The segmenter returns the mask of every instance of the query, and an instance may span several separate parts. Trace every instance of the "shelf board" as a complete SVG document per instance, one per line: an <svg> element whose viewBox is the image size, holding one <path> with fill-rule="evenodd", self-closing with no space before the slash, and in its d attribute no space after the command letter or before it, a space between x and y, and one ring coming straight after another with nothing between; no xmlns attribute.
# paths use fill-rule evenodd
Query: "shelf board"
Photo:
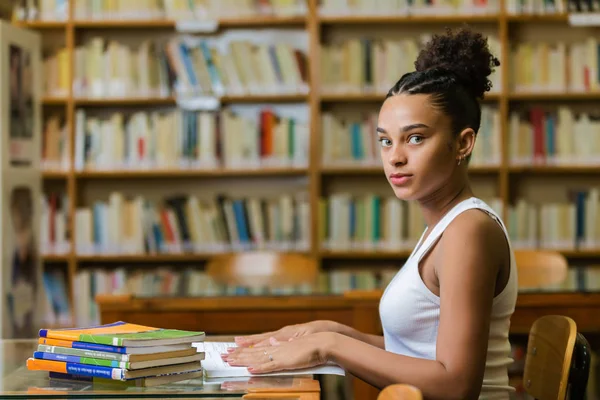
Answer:
<svg viewBox="0 0 600 400"><path fill-rule="evenodd" d="M561 166L542 165L538 166L513 166L509 167L509 172L517 174L517 173L522 174L600 174L600 166L596 165L584 166Z"/></svg>
<svg viewBox="0 0 600 400"><path fill-rule="evenodd" d="M379 175L384 176L383 166L350 166L346 167L342 166L325 166L320 169L321 174L326 175Z"/></svg>
<svg viewBox="0 0 600 400"><path fill-rule="evenodd" d="M41 256L42 261L46 263L64 263L68 262L70 256L68 255L67 255L46 254Z"/></svg>
<svg viewBox="0 0 600 400"><path fill-rule="evenodd" d="M321 16L317 19L321 24L336 25L361 24L399 24L422 23L429 23L433 24L440 23L461 23L465 22L472 23L484 23L499 22L499 14L490 14L488 15L387 15L363 15L341 16Z"/></svg>
<svg viewBox="0 0 600 400"><path fill-rule="evenodd" d="M381 250L377 250L321 250L319 255L323 258L330 259L364 259L368 260L373 259L405 259L410 256L411 250L401 250L395 251Z"/></svg>
<svg viewBox="0 0 600 400"><path fill-rule="evenodd" d="M526 93L514 92L509 94L509 100L516 101L558 101L581 100L600 100L600 92L552 92Z"/></svg>
<svg viewBox="0 0 600 400"><path fill-rule="evenodd" d="M303 102L308 101L308 94L276 94L254 95L236 95L224 96L221 98L221 102L226 103L231 103L270 102Z"/></svg>
<svg viewBox="0 0 600 400"><path fill-rule="evenodd" d="M525 22L529 23L544 22L568 22L568 14L545 14L535 15L531 14L513 15L507 15L507 20L510 22Z"/></svg>
<svg viewBox="0 0 600 400"><path fill-rule="evenodd" d="M77 106L117 106L138 105L142 106L147 105L171 105L175 104L175 99L172 97L130 97L126 98L75 98L73 103Z"/></svg>
<svg viewBox="0 0 600 400"><path fill-rule="evenodd" d="M329 94L325 93L320 95L320 101L324 103L345 103L378 102L382 102L385 100L387 93L359 93L335 94L331 93ZM500 98L500 93L490 93L485 95L484 101L494 101Z"/></svg>
<svg viewBox="0 0 600 400"><path fill-rule="evenodd" d="M212 253L191 253L189 254L151 254L129 255L78 255L76 259L80 262L97 262L118 263L159 262L192 262L203 261L216 255Z"/></svg>
<svg viewBox="0 0 600 400"><path fill-rule="evenodd" d="M22 21L12 23L16 26L21 27L29 29L65 29L68 24L64 21L44 21L38 20L40 21Z"/></svg>
<svg viewBox="0 0 600 400"><path fill-rule="evenodd" d="M63 179L67 179L69 175L69 171L53 170L43 170L41 174L43 179L50 179L54 180Z"/></svg>
<svg viewBox="0 0 600 400"><path fill-rule="evenodd" d="M68 101L68 98L64 97L43 96L41 99L41 103L44 105L66 105Z"/></svg>
<svg viewBox="0 0 600 400"><path fill-rule="evenodd" d="M84 29L145 29L158 28L175 29L177 21L165 19L149 19L145 20L139 19L107 19L105 20L75 20L73 24L75 28ZM263 26L294 26L306 24L307 19L302 16L258 16L241 17L237 18L223 18L218 21L218 28L252 27Z"/></svg>
<svg viewBox="0 0 600 400"><path fill-rule="evenodd" d="M176 101L175 97L170 96L168 97L135 97L113 98L75 98L74 102L76 106L96 106L100 107L107 106L133 106L156 105L174 105ZM304 102L308 100L308 94L270 94L266 95L246 95L224 96L220 99L222 103L247 103L276 102L280 103L287 102Z"/></svg>
<svg viewBox="0 0 600 400"><path fill-rule="evenodd" d="M124 179L147 178L175 178L198 177L213 177L236 176L242 177L247 176L279 176L302 175L307 174L308 168L292 168L285 167L283 168L240 169L211 169L203 170L169 169L159 170L161 169L133 171L128 170L110 171L80 171L75 174L78 179Z"/></svg>
<svg viewBox="0 0 600 400"><path fill-rule="evenodd" d="M383 166L367 166L363 167L359 166L339 167L335 166L327 166L321 168L320 172L324 175L384 175ZM482 174L491 174L500 172L500 166L473 166L468 169L469 173Z"/></svg>
<svg viewBox="0 0 600 400"><path fill-rule="evenodd" d="M308 19L304 16L250 16L252 17L232 18L219 19L219 26L224 28L245 27L279 26L284 26L288 25L290 26L305 25Z"/></svg>
<svg viewBox="0 0 600 400"><path fill-rule="evenodd" d="M377 250L337 250L333 251L329 250L321 250L319 255L323 258L330 259L361 259L365 260L378 259L404 259L409 257L412 249L408 250L389 251L385 250ZM557 251L568 258L596 258L600 257L600 249L584 250L571 250L549 249Z"/></svg>

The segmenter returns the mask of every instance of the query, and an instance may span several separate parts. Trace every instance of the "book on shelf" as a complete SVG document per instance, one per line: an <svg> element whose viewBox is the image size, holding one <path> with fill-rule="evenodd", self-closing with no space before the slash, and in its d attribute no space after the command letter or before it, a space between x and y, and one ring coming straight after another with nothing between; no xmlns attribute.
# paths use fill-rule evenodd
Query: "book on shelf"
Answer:
<svg viewBox="0 0 600 400"><path fill-rule="evenodd" d="M138 19L145 20L207 20L225 18L246 18L262 16L302 16L306 14L306 0L269 0L257 2L252 0L221 0L217 1L205 0L190 2L169 1L149 2L100 2L92 0L78 0L75 6L75 19L80 20L134 20Z"/></svg>
<svg viewBox="0 0 600 400"><path fill-rule="evenodd" d="M93 378L101 378L118 381L126 381L137 386L155 384L154 377L164 377L158 381L171 381L188 379L199 376L202 371L201 362L206 355L193 347L192 343L203 342L205 337L204 332L189 331L151 327L119 321L114 323L80 328L64 329L43 329L39 331L38 348L26 362L27 368L34 371L47 371L51 377L78 379L82 377Z"/></svg>
<svg viewBox="0 0 600 400"><path fill-rule="evenodd" d="M583 111L578 112L566 105L561 105L552 111L540 106L531 107L524 111L511 111L509 122L509 144L510 164L516 166L546 165L555 166L597 166L600 161L600 114Z"/></svg>
<svg viewBox="0 0 600 400"><path fill-rule="evenodd" d="M341 192L319 199L319 237L324 249L336 251L372 251L376 250L397 251L410 251L416 245L426 226L417 202L412 202L403 201L392 195L384 196L373 193L367 193L358 195L348 192ZM502 204L500 199L494 198L485 201L502 216Z"/></svg>
<svg viewBox="0 0 600 400"><path fill-rule="evenodd" d="M500 9L500 2L496 0L485 0L481 1L469 0L465 0L454 2L426 3L428 2L413 2L405 0L379 0L375 3L371 0L319 0L319 15L324 16L415 16L463 15L465 16L474 15L493 15L498 13Z"/></svg>
<svg viewBox="0 0 600 400"><path fill-rule="evenodd" d="M583 39L579 39L570 41L562 40L554 42L542 41L524 41L511 44L510 68L511 86L514 92L535 93L539 92L564 93L575 93L596 92L600 91L600 76L598 72L598 61L600 57L599 42L595 37L588 36Z"/></svg>
<svg viewBox="0 0 600 400"><path fill-rule="evenodd" d="M198 170L213 171L217 168L249 170L267 168L308 168L309 123L308 107L304 105L286 104L255 104L251 105L230 105L219 111L188 111L171 108L146 112L140 111L127 114L116 112L102 118L96 116L83 109L78 109L76 113L75 156L75 171L130 171L175 170Z"/></svg>
<svg viewBox="0 0 600 400"><path fill-rule="evenodd" d="M230 95L265 95L308 94L308 69L307 65L308 39L306 31L301 30L263 29L259 30L239 30L227 31L211 36L194 37L187 35L178 35L162 40L143 39L135 46L123 43L118 40L95 36L75 48L73 90L75 98L111 99L133 97L168 97L174 95L182 101L202 96L220 97ZM60 86L60 82L48 82L48 87ZM56 73L49 77L57 80Z"/></svg>
<svg viewBox="0 0 600 400"><path fill-rule="evenodd" d="M568 190L567 201L533 202L523 198L518 198L514 205L509 206L507 223L510 235L515 248L543 248L565 250L595 250L600 248L600 200L598 188Z"/></svg>
<svg viewBox="0 0 600 400"><path fill-rule="evenodd" d="M521 0L508 0L505 4L508 15L535 15L539 16L550 15L562 15L566 13L567 9L566 5L568 0L567 1L561 0L529 0L525 1Z"/></svg>
<svg viewBox="0 0 600 400"><path fill-rule="evenodd" d="M381 95L382 101L388 92L403 74L414 70L414 61L425 42L429 39L429 35L424 34L417 37L408 37L400 39L390 36L363 33L359 36L353 33L353 37L334 38L322 44L320 51L320 91L322 95L347 94L370 94ZM499 93L501 88L501 71L497 69L489 77L492 83L492 91L486 94ZM494 54L500 54L500 41L494 33L487 36L490 49Z"/></svg>
<svg viewBox="0 0 600 400"><path fill-rule="evenodd" d="M276 197L236 196L220 194L211 199L203 199L196 196L173 195L165 198L161 205L137 195L128 200L122 193L112 192L108 202L97 201L90 207L81 207L76 210L75 217L76 247L79 255L107 254L173 254L239 251L259 249L307 251L309 242L309 204L305 195L284 194Z"/></svg>

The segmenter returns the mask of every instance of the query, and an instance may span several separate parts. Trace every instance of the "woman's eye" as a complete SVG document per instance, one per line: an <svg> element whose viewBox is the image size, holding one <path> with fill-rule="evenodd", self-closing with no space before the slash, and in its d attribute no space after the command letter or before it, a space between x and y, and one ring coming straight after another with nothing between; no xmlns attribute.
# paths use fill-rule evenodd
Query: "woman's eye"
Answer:
<svg viewBox="0 0 600 400"><path fill-rule="evenodd" d="M421 136L413 136L409 138L409 143L414 144L420 144L423 140L424 138Z"/></svg>
<svg viewBox="0 0 600 400"><path fill-rule="evenodd" d="M378 140L381 144L382 146L386 147L391 146L391 141L389 139L383 138L379 138Z"/></svg>

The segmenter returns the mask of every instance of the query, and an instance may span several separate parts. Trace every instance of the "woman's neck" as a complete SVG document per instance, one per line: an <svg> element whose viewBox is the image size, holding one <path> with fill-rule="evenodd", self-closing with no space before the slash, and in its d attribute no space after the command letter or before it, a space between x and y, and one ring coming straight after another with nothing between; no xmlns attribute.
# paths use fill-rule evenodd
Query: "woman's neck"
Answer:
<svg viewBox="0 0 600 400"><path fill-rule="evenodd" d="M456 182L454 183L450 182L431 194L423 198L418 200L426 223L430 229L438 223L447 212L460 202L473 196L473 193L468 180L466 181Z"/></svg>

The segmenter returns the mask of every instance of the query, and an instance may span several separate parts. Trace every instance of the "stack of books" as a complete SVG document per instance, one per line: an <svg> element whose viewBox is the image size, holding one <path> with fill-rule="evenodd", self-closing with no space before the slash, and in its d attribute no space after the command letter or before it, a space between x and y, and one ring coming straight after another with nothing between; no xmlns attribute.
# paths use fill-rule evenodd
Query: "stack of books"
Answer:
<svg viewBox="0 0 600 400"><path fill-rule="evenodd" d="M121 384L136 386L153 386L202 377L201 363L205 356L205 352L200 352L191 344L205 341L205 332L188 331L150 327L120 321L115 323L85 328L63 329L43 329L39 331L38 347L31 358L26 361L28 370L48 371L50 378L89 381L94 383Z"/></svg>

